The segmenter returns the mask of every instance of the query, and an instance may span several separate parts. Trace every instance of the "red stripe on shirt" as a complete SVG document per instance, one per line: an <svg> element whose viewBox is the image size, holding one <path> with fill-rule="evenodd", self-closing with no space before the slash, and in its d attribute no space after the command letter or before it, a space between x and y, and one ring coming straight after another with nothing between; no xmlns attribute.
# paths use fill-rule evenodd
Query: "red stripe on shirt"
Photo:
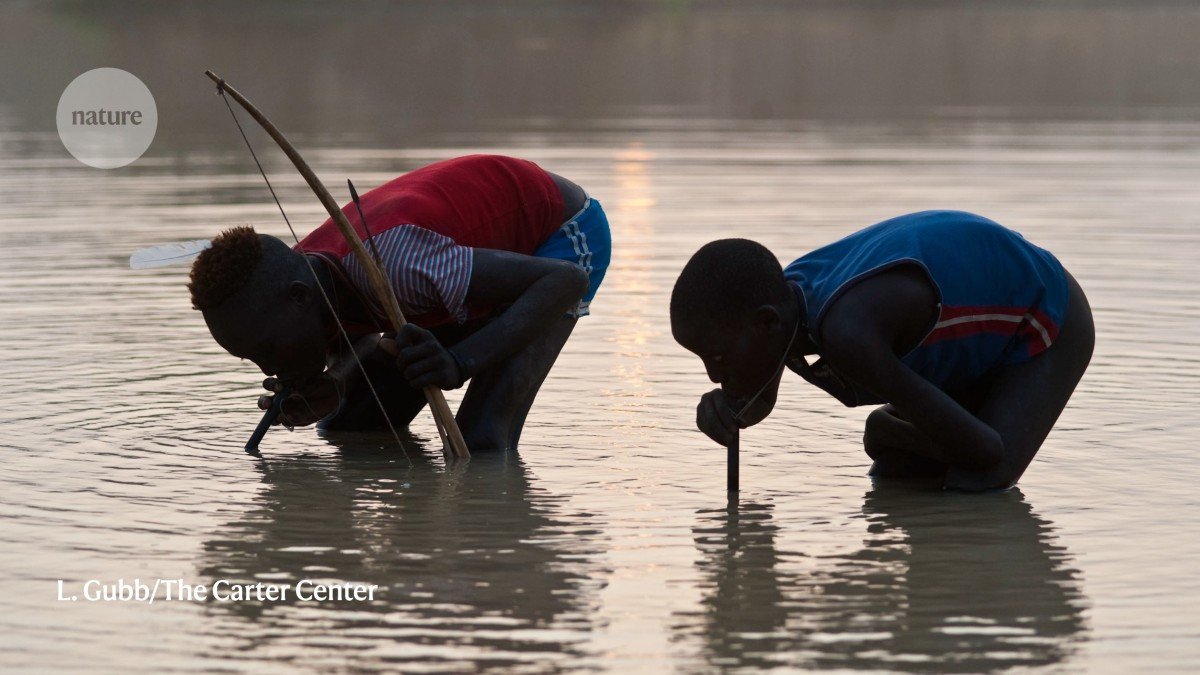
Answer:
<svg viewBox="0 0 1200 675"><path fill-rule="evenodd" d="M938 323L921 344L931 344L947 340L964 338L979 334L1019 335L1026 339L1031 357L1045 350L1058 336L1058 326L1041 310L1009 306L943 306L940 313ZM1046 331L1045 337L1028 318L1033 317ZM955 322L949 325L939 325L951 321Z"/></svg>

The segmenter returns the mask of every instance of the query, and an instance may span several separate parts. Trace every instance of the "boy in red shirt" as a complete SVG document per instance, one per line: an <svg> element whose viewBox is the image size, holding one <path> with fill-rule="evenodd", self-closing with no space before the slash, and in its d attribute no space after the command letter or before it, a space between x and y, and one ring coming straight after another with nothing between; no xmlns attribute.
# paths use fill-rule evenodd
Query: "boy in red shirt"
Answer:
<svg viewBox="0 0 1200 675"><path fill-rule="evenodd" d="M224 231L194 263L189 289L215 340L231 354L254 361L268 377L263 386L273 393L292 386L278 422L296 427L317 422L324 429L384 429L387 424L342 337L320 290L327 293L394 425L406 425L426 403L421 389L430 385L450 390L471 381L456 417L472 452L515 448L532 401L579 317L585 315L609 264L611 241L607 220L599 203L575 184L528 161L493 155L474 155L435 163L404 175L361 196L365 227L354 203L342 209L353 226L378 254L409 323L396 332L371 292L363 270L330 219L293 247L246 227ZM268 409L274 397L261 396L258 406Z"/></svg>

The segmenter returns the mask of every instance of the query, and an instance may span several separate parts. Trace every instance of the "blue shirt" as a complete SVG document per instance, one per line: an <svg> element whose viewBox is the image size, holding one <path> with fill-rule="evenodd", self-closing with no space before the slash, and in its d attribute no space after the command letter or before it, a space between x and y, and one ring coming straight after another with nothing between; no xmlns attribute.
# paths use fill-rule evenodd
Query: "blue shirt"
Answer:
<svg viewBox="0 0 1200 675"><path fill-rule="evenodd" d="M938 315L920 344L901 359L919 375L949 393L964 391L1005 366L1027 361L1048 348L1056 338L1067 309L1068 288L1064 268L1052 254L1026 241L1021 235L981 216L959 211L923 211L883 221L802 256L786 267L784 275L804 301L808 334L821 352L820 325L833 302L855 283L898 265L912 265L924 271L938 298ZM882 398L848 384L819 360L815 372L831 381L824 388L848 406L882 403Z"/></svg>

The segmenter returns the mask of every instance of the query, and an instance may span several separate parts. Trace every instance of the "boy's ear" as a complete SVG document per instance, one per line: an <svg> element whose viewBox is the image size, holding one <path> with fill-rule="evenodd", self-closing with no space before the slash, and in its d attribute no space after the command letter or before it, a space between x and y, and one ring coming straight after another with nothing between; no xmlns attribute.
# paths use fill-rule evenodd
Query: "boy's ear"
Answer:
<svg viewBox="0 0 1200 675"><path fill-rule="evenodd" d="M287 291L289 299L294 303L301 306L305 306L312 300L313 294L312 288L307 284L299 280L295 280L290 283Z"/></svg>
<svg viewBox="0 0 1200 675"><path fill-rule="evenodd" d="M782 323L782 318L777 308L769 304L761 306L755 310L753 322L755 326L765 330L776 330Z"/></svg>

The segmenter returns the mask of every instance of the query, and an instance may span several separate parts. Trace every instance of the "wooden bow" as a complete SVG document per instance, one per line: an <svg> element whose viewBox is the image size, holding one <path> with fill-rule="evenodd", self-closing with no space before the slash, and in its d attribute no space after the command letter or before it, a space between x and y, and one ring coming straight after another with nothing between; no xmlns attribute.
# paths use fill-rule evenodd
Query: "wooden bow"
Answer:
<svg viewBox="0 0 1200 675"><path fill-rule="evenodd" d="M241 94L224 80L210 70L204 73L218 85L218 91L228 94L265 130L289 158L326 209L348 243L366 275L376 297L387 314L393 327L397 330L407 323L394 291L382 269L376 264L338 204L298 152L279 130L251 103ZM433 414L444 446L448 446L455 458L468 458L470 454L461 432L441 390L431 385L423 390Z"/></svg>

